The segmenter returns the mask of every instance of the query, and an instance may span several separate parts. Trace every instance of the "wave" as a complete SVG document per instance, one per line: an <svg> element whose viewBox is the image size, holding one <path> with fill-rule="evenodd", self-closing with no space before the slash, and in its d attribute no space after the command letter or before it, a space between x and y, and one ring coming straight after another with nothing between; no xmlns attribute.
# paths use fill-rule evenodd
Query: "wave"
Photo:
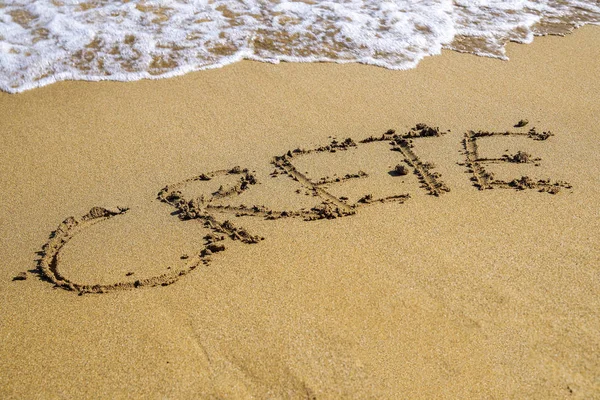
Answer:
<svg viewBox="0 0 600 400"><path fill-rule="evenodd" d="M443 48L506 60L505 45L508 41L530 43L535 35L564 34L583 24L600 24L600 1L450 0L409 1L405 0L331 0L158 0L137 2L128 0L8 0L0 4L0 90L16 93L62 80L114 80L123 81L164 78L199 70L219 67L245 59L267 62L358 62L393 69L412 69L426 56L439 54Z"/></svg>

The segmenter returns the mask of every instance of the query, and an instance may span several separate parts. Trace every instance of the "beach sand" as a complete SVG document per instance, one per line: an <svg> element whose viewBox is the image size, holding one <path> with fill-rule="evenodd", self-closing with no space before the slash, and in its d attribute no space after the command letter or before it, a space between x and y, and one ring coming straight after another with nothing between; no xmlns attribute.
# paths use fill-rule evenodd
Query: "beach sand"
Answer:
<svg viewBox="0 0 600 400"><path fill-rule="evenodd" d="M165 80L124 83L63 82L17 95L0 94L1 182L0 313L0 398L390 398L600 399L600 28L589 25L564 38L542 36L529 45L509 44L509 62L446 51L441 56L426 58L415 70L393 71L365 65L240 63ZM273 210L307 213L285 218L214 214L265 239L251 245L225 236L225 250L199 258L209 232L204 219L180 220L174 207L156 199L164 186L237 166L248 169L258 181L238 196L225 196L218 204L264 205ZM80 218L96 207L129 207L125 214L87 221L60 250L55 265L69 282L116 290L80 296L42 279L38 267L50 235L66 217ZM354 215L305 221L324 194L302 180L359 173L368 174L318 187L353 203L368 193L375 198L408 194L402 201L363 204ZM393 128L400 136L419 123L439 127L443 135L413 139L413 164L403 163L407 150L393 151L389 141L358 143ZM532 189L518 190L498 183L483 191L475 187L479 166L505 183L522 176L561 182L557 194ZM210 181L193 181L181 186L182 196L211 195L239 181L245 174L216 172ZM284 158L295 166L296 180L270 162L296 148L316 149L334 140L353 139L357 146ZM545 140L516 135L464 138L467 131L527 132L532 127L555 134ZM427 193L413 172L419 162L428 178L449 188L435 196ZM530 153L539 165L497 160L520 151ZM185 271L179 279L152 281L153 277ZM408 175L390 173L397 164L406 166ZM477 142L477 154L468 151L471 139ZM513 127L521 118L530 121L524 128ZM27 270L25 281L12 279Z"/></svg>

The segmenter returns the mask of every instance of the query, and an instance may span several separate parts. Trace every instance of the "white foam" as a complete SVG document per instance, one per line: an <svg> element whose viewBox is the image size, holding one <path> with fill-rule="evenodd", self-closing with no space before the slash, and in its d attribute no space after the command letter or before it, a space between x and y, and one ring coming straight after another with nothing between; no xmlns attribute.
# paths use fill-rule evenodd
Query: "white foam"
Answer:
<svg viewBox="0 0 600 400"><path fill-rule="evenodd" d="M589 23L600 23L600 5L597 1L459 0L386 1L376 0L280 0L151 0L143 2L92 0L7 0L0 4L0 90L15 93L61 80L131 80L164 78L197 70L218 67L245 59L273 62L285 61L296 62L332 61L341 63L358 62L394 69L414 68L423 57L438 54L445 48L498 58L506 58L504 46L507 41L530 43L535 35L553 32L559 26L563 31Z"/></svg>

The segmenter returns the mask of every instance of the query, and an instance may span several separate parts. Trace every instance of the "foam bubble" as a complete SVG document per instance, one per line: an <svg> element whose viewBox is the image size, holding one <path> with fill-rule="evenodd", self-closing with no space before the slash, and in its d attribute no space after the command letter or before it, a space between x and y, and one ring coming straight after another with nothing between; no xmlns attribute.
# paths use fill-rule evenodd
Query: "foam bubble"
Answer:
<svg viewBox="0 0 600 400"><path fill-rule="evenodd" d="M152 0L139 2L98 0L8 0L0 4L0 90L15 93L61 80L131 80L168 77L196 70L218 67L244 59L272 62L286 61L301 62L329 61L336 62L359 62L394 69L414 68L423 57L438 54L445 48L505 59L504 47L507 41L530 43L535 35L551 33L562 34L586 23L600 23L600 5L597 1L549 0L544 2L520 0L426 0L416 2L405 0L329 0Z"/></svg>

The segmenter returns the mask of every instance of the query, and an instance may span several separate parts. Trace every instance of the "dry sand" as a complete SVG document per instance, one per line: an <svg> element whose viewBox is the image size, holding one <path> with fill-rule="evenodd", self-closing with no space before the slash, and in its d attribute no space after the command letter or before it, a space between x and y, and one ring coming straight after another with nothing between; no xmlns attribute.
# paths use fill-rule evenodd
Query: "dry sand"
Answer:
<svg viewBox="0 0 600 400"><path fill-rule="evenodd" d="M540 398L600 399L600 27L586 27L565 38L537 38L532 45L509 45L509 63L451 52L424 60L415 71L392 71L363 65L242 63L167 80L126 83L63 82L19 95L0 94L1 182L0 313L0 398ZM95 207L129 207L128 212L107 218L97 208L93 218L76 226L67 244L45 249L59 252L57 261L41 252L51 232L69 215L79 219ZM444 135L413 139L413 143L358 142L393 128L400 136L420 121L440 128ZM227 193L246 173L215 172L210 181L190 181L162 192L163 203L156 198L164 186L238 165L258 179L235 194ZM182 221L173 213L184 208L172 194L178 189L186 200L205 194L198 218ZM350 137L358 146L281 158L277 167L271 160L295 148L313 149ZM526 132L532 127L555 134L544 140L518 135L464 138L467 131ZM264 239L252 245L228 238L236 234L221 223L226 219ZM225 250L200 257L208 233L223 235ZM406 198L348 207L369 193L373 199L408 194ZM524 175L534 178L533 189L518 190L507 183ZM38 264L43 256L59 287L40 278ZM532 163L504 162L520 150L532 155ZM558 194L537 191L551 187L537 180L561 181ZM288 211L287 218L265 219L267 210ZM315 187L319 178L334 177L357 176ZM79 295L67 287L82 290L113 290L109 293ZM336 208L343 217L305 221L308 217L330 215ZM265 205L239 218L241 206ZM213 220L200 214L211 199ZM431 195L426 191L443 184L450 190ZM397 164L407 168L408 175L392 173ZM530 121L525 128L512 127L523 117ZM313 211L325 199L335 206ZM415 168L430 187L421 189ZM235 206L228 216L215 206ZM27 280L12 280L25 270ZM176 280L174 271L190 272Z"/></svg>

